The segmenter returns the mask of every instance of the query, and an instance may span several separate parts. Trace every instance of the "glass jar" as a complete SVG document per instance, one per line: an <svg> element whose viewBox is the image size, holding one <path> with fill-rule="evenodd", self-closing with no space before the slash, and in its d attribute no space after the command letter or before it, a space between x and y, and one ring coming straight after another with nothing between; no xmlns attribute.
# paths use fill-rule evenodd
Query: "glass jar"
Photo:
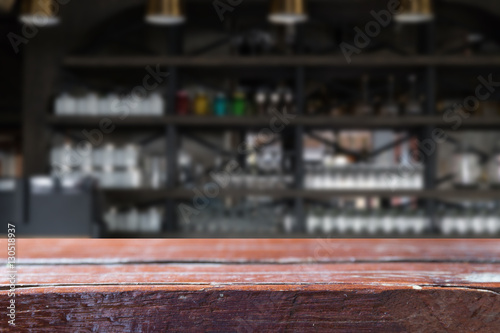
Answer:
<svg viewBox="0 0 500 333"><path fill-rule="evenodd" d="M201 116L208 115L209 113L209 99L207 94L203 91L199 91L195 96L193 105L194 111L195 114Z"/></svg>

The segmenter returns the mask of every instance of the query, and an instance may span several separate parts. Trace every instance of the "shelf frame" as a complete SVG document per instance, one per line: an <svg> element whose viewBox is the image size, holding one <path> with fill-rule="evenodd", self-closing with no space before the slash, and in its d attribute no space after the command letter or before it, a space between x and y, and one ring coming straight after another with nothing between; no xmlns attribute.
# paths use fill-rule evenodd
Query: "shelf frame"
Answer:
<svg viewBox="0 0 500 333"><path fill-rule="evenodd" d="M449 129L454 125L435 113L437 69L471 69L491 67L500 67L500 58L484 56L463 57L434 55L435 26L431 23L420 26L420 54L413 56L400 56L383 54L357 55L349 65L343 56L337 54L329 56L309 56L299 52L294 56L235 57L203 57L181 56L182 28L169 28L168 39L171 54L163 56L115 56L103 57L67 56L60 59L51 54L59 52L56 45L47 44L58 32L42 34L26 46L23 118L26 177L46 172L46 155L47 139L44 132L46 124L52 128L81 128L98 125L103 118L110 118L117 127L130 130L158 128L164 130L167 162L167 183L164 188L157 190L102 190L105 195L123 200L126 196L158 200L164 203L166 212L162 233L170 233L178 231L177 203L181 200L190 200L194 195L191 191L177 188L177 160L181 132L186 129L199 129L242 128L241 134L249 128L261 128L269 124L269 117L223 117L175 116L175 97L183 71L201 68L211 70L249 68L288 68L292 70L295 87L297 117L288 126L293 127L293 145L295 153L294 168L295 181L292 190L222 190L220 196L266 195L278 199L291 199L294 205L298 234L305 231L305 200L328 200L339 197L388 197L401 196L416 197L424 200L427 215L434 218L436 211L436 201L449 198L494 200L500 198L500 192L493 190L438 190L435 186L437 168L436 151L425 159L425 189L417 191L393 191L367 190L363 191L325 190L310 190L304 188L303 136L307 128L353 129L357 128L374 129L384 128L399 129L418 128L422 140L430 138L435 128ZM416 69L425 72L426 92L425 116L385 118L377 117L358 118L350 117L306 117L305 112L305 84L308 70L317 68L368 69L372 68L393 69ZM130 116L121 120L113 117L49 116L44 112L49 104L56 75L61 64L64 69L136 69L151 65L167 66L169 71L165 116L159 117ZM494 119L477 117L465 120L460 129L476 128L491 129L500 127L500 117ZM57 51L48 51L52 46Z"/></svg>
<svg viewBox="0 0 500 333"><path fill-rule="evenodd" d="M137 129L160 128L169 125L173 125L180 129L190 129L194 128L217 129L230 127L259 128L269 125L271 117L249 116L229 116L225 117L189 115L185 116L169 115L163 116L130 116L125 119L109 116L47 116L47 124L53 127L68 128L83 128L87 126L99 126L99 122L103 119L108 119L120 129ZM366 129L423 128L429 126L444 129L451 129L455 126L454 122L447 121L443 116L437 115L385 117L375 116L363 117L341 116L336 117L330 116L308 116L299 114L294 119L290 119L289 127L301 126L305 128ZM500 116L485 117L481 116L476 116L464 120L459 129L500 129Z"/></svg>
<svg viewBox="0 0 500 333"><path fill-rule="evenodd" d="M220 57L192 56L109 56L91 57L69 56L64 58L63 66L70 68L140 68L149 65L158 65L189 68L204 67L210 68L233 67L303 67L312 68L316 67L347 68L369 68L373 67L384 68L396 68L401 67L426 68L430 66L442 68L475 68L500 66L500 58L493 56L473 56L469 57L428 55L424 54L408 56L400 56L389 54L358 55L352 58L352 62L348 64L342 55L335 54L330 56L311 56L307 55L285 56L224 56Z"/></svg>

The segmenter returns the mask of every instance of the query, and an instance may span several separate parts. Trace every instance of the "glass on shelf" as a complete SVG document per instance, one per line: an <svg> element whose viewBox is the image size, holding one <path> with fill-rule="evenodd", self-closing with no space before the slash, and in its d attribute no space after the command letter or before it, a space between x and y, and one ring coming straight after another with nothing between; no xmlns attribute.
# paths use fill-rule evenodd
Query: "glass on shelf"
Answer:
<svg viewBox="0 0 500 333"><path fill-rule="evenodd" d="M390 75L388 79L388 97L387 101L383 104L380 110L380 114L383 116L397 116L399 113L399 107L394 98L394 87L395 81L394 76Z"/></svg>
<svg viewBox="0 0 500 333"><path fill-rule="evenodd" d="M405 106L405 114L410 116L419 115L423 114L421 102L420 102L417 89L417 79L416 75L410 75L408 80L409 80L410 89L409 94L409 98Z"/></svg>
<svg viewBox="0 0 500 333"><path fill-rule="evenodd" d="M374 110L373 106L370 101L369 96L369 76L367 75L363 75L361 82L361 100L354 108L354 115L359 116L369 116L374 114Z"/></svg>

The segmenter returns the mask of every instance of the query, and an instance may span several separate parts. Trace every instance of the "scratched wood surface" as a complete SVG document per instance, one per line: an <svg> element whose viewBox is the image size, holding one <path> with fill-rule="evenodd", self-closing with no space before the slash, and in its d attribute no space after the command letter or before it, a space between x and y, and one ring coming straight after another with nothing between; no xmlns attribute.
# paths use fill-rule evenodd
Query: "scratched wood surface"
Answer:
<svg viewBox="0 0 500 333"><path fill-rule="evenodd" d="M2 332L155 332L159 331L208 332L430 332L500 332L500 241L494 240L213 240L114 240L22 239L17 241L16 327L7 326L6 315L2 320ZM2 275L0 294L0 307L4 309L8 306L8 280ZM1 251L0 260L5 267L6 251ZM1 240L0 248L6 248L6 241Z"/></svg>
<svg viewBox="0 0 500 333"><path fill-rule="evenodd" d="M327 239L226 239L222 240L210 239L111 239L107 240L97 239L21 239L18 249L18 261L25 263L82 263L86 261L93 263L162 262L270 262L274 263L315 262L406 261L454 261L493 262L500 261L500 241L488 239L480 240L461 240L445 239L439 240L425 239L421 240L407 239L347 239L343 240ZM0 260L5 260L7 252L0 252Z"/></svg>

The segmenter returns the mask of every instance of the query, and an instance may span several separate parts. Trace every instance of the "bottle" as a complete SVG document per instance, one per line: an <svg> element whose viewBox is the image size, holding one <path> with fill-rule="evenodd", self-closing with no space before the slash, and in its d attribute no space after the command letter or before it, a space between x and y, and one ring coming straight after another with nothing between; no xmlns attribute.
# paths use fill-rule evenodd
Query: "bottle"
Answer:
<svg viewBox="0 0 500 333"><path fill-rule="evenodd" d="M338 213L336 220L335 230L336 228L336 230L339 235L343 235L347 233L349 229L350 216L350 208L343 206Z"/></svg>
<svg viewBox="0 0 500 333"><path fill-rule="evenodd" d="M245 94L241 91L236 91L233 96L232 107L232 113L236 116L244 116L246 111L246 103Z"/></svg>
<svg viewBox="0 0 500 333"><path fill-rule="evenodd" d="M463 143L457 150L454 155L454 159L455 175L454 183L456 187L467 188L474 188L478 186L478 182L480 175L481 171L480 160L479 156L470 146L465 143Z"/></svg>
<svg viewBox="0 0 500 333"><path fill-rule="evenodd" d="M126 229L125 231L129 232L133 232L138 230L138 212L136 208L134 207L132 207L127 214L126 221Z"/></svg>
<svg viewBox="0 0 500 333"><path fill-rule="evenodd" d="M275 112L280 112L279 107L279 106L281 99L280 93L277 91L276 91L270 94L270 102L267 108L267 112L266 113L267 115L271 115Z"/></svg>
<svg viewBox="0 0 500 333"><path fill-rule="evenodd" d="M370 217L367 221L367 231L369 235L374 235L378 233L382 226L382 213L378 207L374 207L370 212Z"/></svg>
<svg viewBox="0 0 500 333"><path fill-rule="evenodd" d="M429 218L428 218L423 210L419 209L416 213L416 216L414 222L413 229L415 234L420 235L426 231L429 227Z"/></svg>
<svg viewBox="0 0 500 333"><path fill-rule="evenodd" d="M388 81L388 99L386 103L381 107L380 114L383 116L397 116L399 112L399 109L397 104L394 99L394 76L390 75Z"/></svg>
<svg viewBox="0 0 500 333"><path fill-rule="evenodd" d="M147 100L149 105L146 109L146 113L147 112L151 115L157 116L161 116L164 112L165 105L164 100L160 93L156 91L151 93L147 99L144 99L145 101Z"/></svg>
<svg viewBox="0 0 500 333"><path fill-rule="evenodd" d="M496 207L492 208L489 213L488 216L487 220L485 224L487 233L492 236L497 235L500 230L500 207Z"/></svg>
<svg viewBox="0 0 500 333"><path fill-rule="evenodd" d="M410 86L409 99L406 105L405 110L405 114L408 115L421 115L422 113L422 108L421 104L418 99L417 90L416 79L417 81L416 75L410 75L409 80Z"/></svg>
<svg viewBox="0 0 500 333"><path fill-rule="evenodd" d="M257 179L258 175L258 159L257 154L254 150L252 152L248 154L246 160L246 164L248 169L245 184L247 188L255 188L256 186Z"/></svg>
<svg viewBox="0 0 500 333"><path fill-rule="evenodd" d="M178 166L179 170L178 175L178 180L179 184L181 184L186 188L191 188L195 185L193 184L192 161L192 156L183 150L178 153Z"/></svg>
<svg viewBox="0 0 500 333"><path fill-rule="evenodd" d="M333 232L335 228L336 221L335 221L337 214L337 213L336 209L332 208L327 210L324 215L322 223L322 231L327 235Z"/></svg>
<svg viewBox="0 0 500 333"><path fill-rule="evenodd" d="M361 85L362 98L361 102L356 105L354 111L354 115L359 116L368 116L373 114L373 107L370 103L369 98L369 93L368 89L369 83L369 76L365 74L362 78Z"/></svg>
<svg viewBox="0 0 500 333"><path fill-rule="evenodd" d="M284 102L283 113L291 114L295 114L294 96L291 90L287 89L284 94L284 98L283 96Z"/></svg>
<svg viewBox="0 0 500 333"><path fill-rule="evenodd" d="M184 90L182 90L177 92L176 97L176 114L179 115L185 115L189 114L189 97L188 93Z"/></svg>
<svg viewBox="0 0 500 333"><path fill-rule="evenodd" d="M484 205L480 208L476 210L474 215L473 216L471 226L472 230L475 235L480 235L485 233L486 229L486 225L488 217L487 212L487 207L488 206Z"/></svg>
<svg viewBox="0 0 500 333"><path fill-rule="evenodd" d="M85 97L86 101L86 107L85 114L92 115L97 115L99 106L98 104L99 102L98 94L95 92L91 91L87 93Z"/></svg>
<svg viewBox="0 0 500 333"><path fill-rule="evenodd" d="M285 232L285 233L289 234L293 232L295 228L295 218L293 212L294 211L286 210L286 212L283 218L283 229Z"/></svg>
<svg viewBox="0 0 500 333"><path fill-rule="evenodd" d="M446 210L443 210L444 212L441 219L441 231L444 235L449 236L455 233L455 221L458 215L459 215L455 209L450 209Z"/></svg>
<svg viewBox="0 0 500 333"><path fill-rule="evenodd" d="M196 95L194 101L194 106L193 104L195 114L201 116L208 115L209 113L209 100L206 92L202 91L204 90L199 90Z"/></svg>
<svg viewBox="0 0 500 333"><path fill-rule="evenodd" d="M91 175L93 171L92 150L92 144L89 142L85 142L82 146L80 143L80 154L81 158L80 169L83 175ZM86 147L83 149L81 149L81 146Z"/></svg>
<svg viewBox="0 0 500 333"><path fill-rule="evenodd" d="M70 172L73 167L78 166L78 159L75 159L74 148L72 143L71 140L66 140L61 150L60 160L62 165L63 165L68 172Z"/></svg>
<svg viewBox="0 0 500 333"><path fill-rule="evenodd" d="M215 97L214 101L213 106L214 115L219 116L223 116L227 115L227 102L226 95L223 93L218 93Z"/></svg>
<svg viewBox="0 0 500 333"><path fill-rule="evenodd" d="M267 98L266 94L263 90L259 90L255 95L256 114L254 115L259 116L264 116L266 113L266 104Z"/></svg>
<svg viewBox="0 0 500 333"><path fill-rule="evenodd" d="M307 214L306 227L308 235L309 234L313 234L318 232L322 227L323 220L322 213L321 209L319 207L315 207L315 208L309 210Z"/></svg>
<svg viewBox="0 0 500 333"><path fill-rule="evenodd" d="M76 90L74 95L76 106L76 112L74 112L78 115L88 115L87 100L87 89L83 88L84 89L80 89Z"/></svg>
<svg viewBox="0 0 500 333"><path fill-rule="evenodd" d="M117 222L117 208L113 206L106 212L106 213L104 217L105 223L106 221L107 228L109 232L113 232L117 231L118 227Z"/></svg>
<svg viewBox="0 0 500 333"><path fill-rule="evenodd" d="M496 147L489 161L489 182L491 187L494 188L500 188L500 141L496 142Z"/></svg>
<svg viewBox="0 0 500 333"><path fill-rule="evenodd" d="M469 232L469 222L471 215L471 210L469 206L465 211L466 212L461 212L456 218L454 222L456 226L456 229L459 235L463 236Z"/></svg>
<svg viewBox="0 0 500 333"><path fill-rule="evenodd" d="M385 235L389 235L394 233L396 225L395 224L395 219L396 215L394 210L392 208L391 210L384 212L381 225L383 231Z"/></svg>
<svg viewBox="0 0 500 333"><path fill-rule="evenodd" d="M66 92L64 92L61 94L56 98L54 108L55 106L55 114L58 115L74 114L75 113L76 105L74 101L70 95Z"/></svg>
<svg viewBox="0 0 500 333"><path fill-rule="evenodd" d="M352 225L351 229L355 235L360 235L358 234L364 233L363 232L365 228L365 212L363 211L355 211L353 215L351 223Z"/></svg>

